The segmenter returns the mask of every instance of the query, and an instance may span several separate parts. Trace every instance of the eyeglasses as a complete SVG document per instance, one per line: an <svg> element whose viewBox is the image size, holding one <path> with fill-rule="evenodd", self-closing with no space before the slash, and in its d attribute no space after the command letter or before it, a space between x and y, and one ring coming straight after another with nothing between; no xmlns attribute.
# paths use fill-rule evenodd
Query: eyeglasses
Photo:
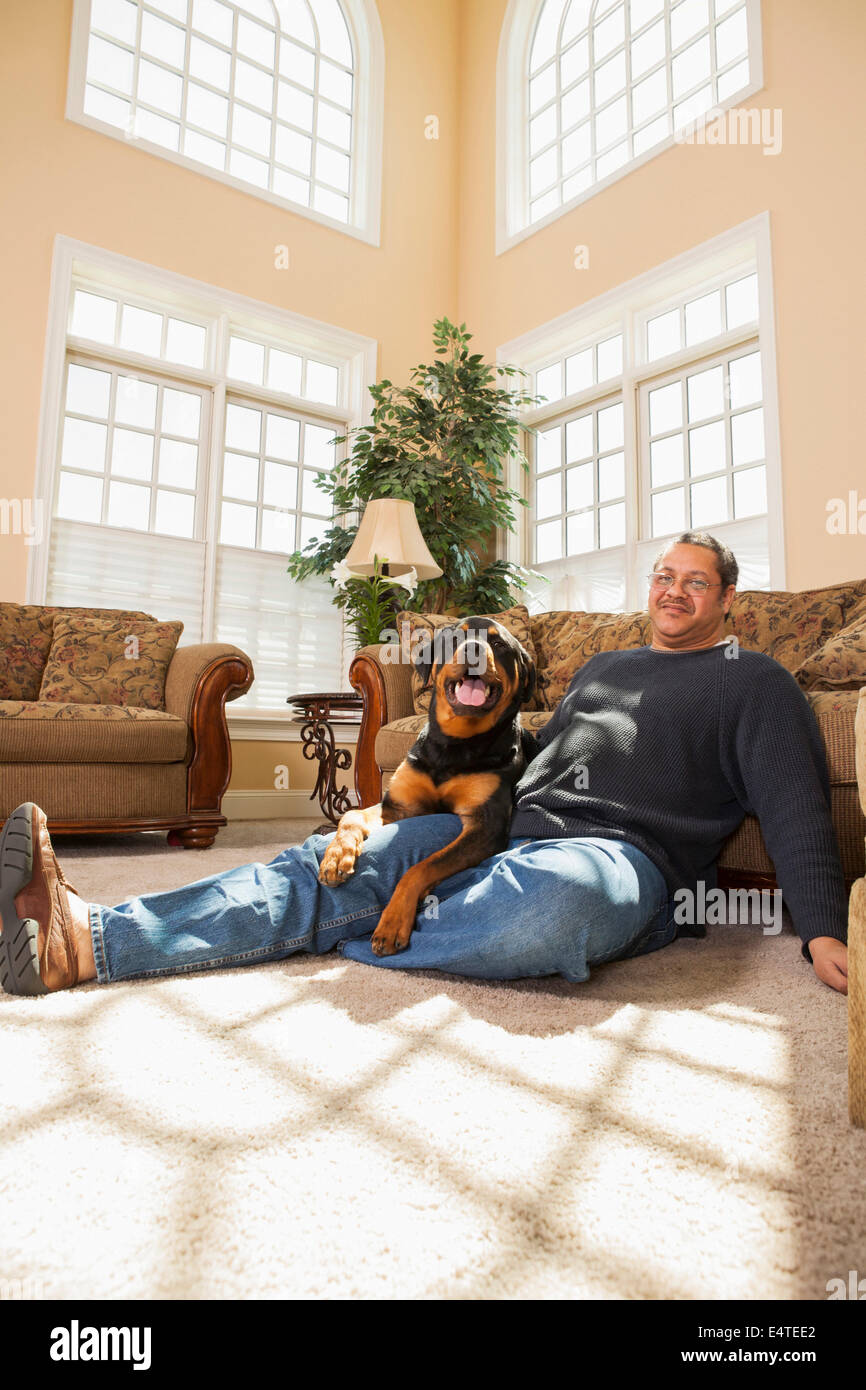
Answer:
<svg viewBox="0 0 866 1390"><path fill-rule="evenodd" d="M703 595L709 588L724 587L720 584L711 585L703 579L693 578L683 581L683 587L685 591L693 595ZM651 587L655 587L664 590L668 590L674 582L674 576L666 573L654 572L646 577Z"/></svg>

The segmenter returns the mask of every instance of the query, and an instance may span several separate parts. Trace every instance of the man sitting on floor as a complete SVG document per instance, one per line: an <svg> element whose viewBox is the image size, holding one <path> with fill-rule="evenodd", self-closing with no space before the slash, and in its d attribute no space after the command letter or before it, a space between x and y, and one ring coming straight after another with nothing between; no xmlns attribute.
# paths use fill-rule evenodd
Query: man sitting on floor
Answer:
<svg viewBox="0 0 866 1390"><path fill-rule="evenodd" d="M651 646L598 654L578 670L550 721L536 737L537 752L517 786L508 849L439 883L434 903L421 908L408 948L398 955L378 957L368 939L405 870L455 839L459 818L444 813L399 821L370 834L351 879L336 888L318 882L319 865L332 836L313 835L267 864L250 864L171 891L138 897L112 908L85 903L68 884L55 860L43 813L36 807L19 821L33 837L33 876L13 894L11 862L21 849L6 835L0 847L1 974L9 993L43 993L95 979L102 983L270 961L301 951L320 954L337 947L343 956L381 968L435 969L493 980L560 974L573 983L587 980L592 966L657 950L677 937L683 890L697 904L715 884L715 864L724 843L748 813L757 815L805 956L823 983L847 993L845 886L829 806L829 783L822 741L808 702L791 675L770 657L733 648L725 639L724 622L734 596L738 567L729 549L705 534L686 532L661 552L650 579ZM689 934L705 934L697 919Z"/></svg>

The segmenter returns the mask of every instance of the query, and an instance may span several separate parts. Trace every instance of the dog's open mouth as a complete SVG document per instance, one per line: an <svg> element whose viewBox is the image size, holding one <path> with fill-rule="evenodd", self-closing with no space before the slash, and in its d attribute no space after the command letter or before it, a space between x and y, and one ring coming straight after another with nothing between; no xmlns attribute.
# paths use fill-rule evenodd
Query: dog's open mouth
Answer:
<svg viewBox="0 0 866 1390"><path fill-rule="evenodd" d="M467 677L446 680L444 688L447 701L452 706L479 712L489 709L497 703L501 690L499 682L490 682L480 677Z"/></svg>

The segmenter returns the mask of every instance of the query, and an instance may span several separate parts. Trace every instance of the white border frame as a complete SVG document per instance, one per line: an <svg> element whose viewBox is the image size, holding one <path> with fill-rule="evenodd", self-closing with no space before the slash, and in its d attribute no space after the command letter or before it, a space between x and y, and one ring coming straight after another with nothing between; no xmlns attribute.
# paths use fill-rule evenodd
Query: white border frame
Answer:
<svg viewBox="0 0 866 1390"><path fill-rule="evenodd" d="M495 239L497 256L542 230L644 164L678 143L673 134L623 165L538 220L528 225L528 134L529 126L527 65L530 38L544 0L509 0L500 35L496 79L496 216ZM761 12L760 0L745 0L751 42L749 52L751 79L748 85L711 109L693 127L696 133L721 113L740 106L764 86Z"/></svg>
<svg viewBox="0 0 866 1390"><path fill-rule="evenodd" d="M58 234L54 240L37 443L34 497L53 498L62 417L62 393L67 349L85 348L92 355L121 358L129 366L133 355L67 335L71 297L77 276L138 284L142 295L162 291L168 301L189 304L216 322L215 360L223 360L230 317L289 333L299 345L332 354L345 363L346 401L342 406L322 406L262 388L262 400L272 396L275 404L291 406L309 415L344 421L343 432L372 422L372 403L368 387L376 381L377 340L121 255ZM233 389L211 363L203 371L139 357L143 369L181 377L213 389L210 447L212 455L221 436L226 394ZM25 603L45 603L54 509L47 507L41 544L29 547ZM240 714L228 711L230 725L247 729L246 737L261 737L266 729L285 729L291 721L265 711ZM213 577L217 546L211 545L205 572L204 632L211 630L213 617ZM212 484L205 499L204 536L210 536L211 508L217 504ZM209 479L219 477L218 460L208 458Z"/></svg>
<svg viewBox="0 0 866 1390"><path fill-rule="evenodd" d="M314 209L292 201L144 139L130 135L85 113L83 106L90 24L91 0L74 0L65 117L69 120L117 140L130 147L168 161L329 228L377 247L381 246L381 222L385 70L385 48L381 23L374 0L340 0L350 30L357 62L355 76L357 103L353 118L352 186L349 223L344 223Z"/></svg>
<svg viewBox="0 0 866 1390"><path fill-rule="evenodd" d="M609 323L616 314L624 317L624 362L634 364L624 371L622 380L628 477L629 446L637 467L638 425L634 403L640 384L738 343L747 334L740 328L720 337L648 363L635 361L632 335L636 321L642 320L647 306L662 301L675 290L671 282L703 267L707 272L695 277L696 285L712 278L723 265L735 266L739 260L753 259L757 265L759 296L758 336L765 379L764 411L767 475L767 529L771 588L777 590L786 588L783 477L780 434L770 212L766 211L540 326L498 347L496 362L532 371L592 332L596 323ZM520 507L515 531L497 533L497 557L529 568L528 527L529 508ZM599 388L589 388L575 396L522 412L520 424L536 424L554 411L558 414L596 398ZM508 458L506 485L525 496L525 475L516 460ZM632 534L638 518L627 515L626 559L650 539ZM578 566L583 556L568 557Z"/></svg>

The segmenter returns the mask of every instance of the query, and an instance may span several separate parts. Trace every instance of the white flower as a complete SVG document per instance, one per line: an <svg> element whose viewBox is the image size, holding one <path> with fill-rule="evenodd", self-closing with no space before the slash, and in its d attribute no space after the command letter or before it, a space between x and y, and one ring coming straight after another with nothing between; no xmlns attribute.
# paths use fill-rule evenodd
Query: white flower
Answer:
<svg viewBox="0 0 866 1390"><path fill-rule="evenodd" d="M330 572L330 576L338 589L344 589L350 579L358 578L354 571L343 560L335 564Z"/></svg>
<svg viewBox="0 0 866 1390"><path fill-rule="evenodd" d="M389 576L391 582L401 586L407 589L409 596L413 595L418 583L417 570L413 567L407 572L401 575Z"/></svg>

